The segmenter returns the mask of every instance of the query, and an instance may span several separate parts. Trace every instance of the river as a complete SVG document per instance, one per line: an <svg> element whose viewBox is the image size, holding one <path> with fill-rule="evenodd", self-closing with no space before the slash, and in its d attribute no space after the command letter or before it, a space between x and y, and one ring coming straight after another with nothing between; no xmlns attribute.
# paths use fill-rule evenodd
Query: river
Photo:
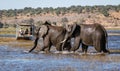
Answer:
<svg viewBox="0 0 120 71"><path fill-rule="evenodd" d="M92 54L85 54L87 55L80 53L71 53L67 54L55 53L44 53L34 52L28 53L24 51L27 51L32 47L28 47L28 49L19 46L18 48L17 45L21 42L17 41L10 42L16 44L16 47L13 47L9 44L4 45L0 45L0 71L120 71L120 35L109 35L108 40L108 47L111 52L110 54L99 54L91 53L96 51L95 50L93 47L89 47L88 52L92 52L90 53ZM109 31L108 33L115 33L120 34L120 32ZM24 43L28 43L23 41L22 41ZM81 51L81 47L79 50Z"/></svg>

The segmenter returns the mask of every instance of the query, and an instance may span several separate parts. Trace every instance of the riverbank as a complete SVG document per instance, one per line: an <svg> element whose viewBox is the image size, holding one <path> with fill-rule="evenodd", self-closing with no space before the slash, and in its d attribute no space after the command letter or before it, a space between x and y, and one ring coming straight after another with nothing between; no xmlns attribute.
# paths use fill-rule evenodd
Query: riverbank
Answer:
<svg viewBox="0 0 120 71"><path fill-rule="evenodd" d="M120 30L120 26L115 26L117 27L105 27L106 30Z"/></svg>

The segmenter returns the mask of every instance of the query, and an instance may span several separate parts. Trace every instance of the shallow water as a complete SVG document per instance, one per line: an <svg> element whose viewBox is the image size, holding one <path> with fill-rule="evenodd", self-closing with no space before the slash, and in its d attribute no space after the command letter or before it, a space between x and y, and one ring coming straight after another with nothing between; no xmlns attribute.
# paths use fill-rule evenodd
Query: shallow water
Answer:
<svg viewBox="0 0 120 71"><path fill-rule="evenodd" d="M117 36L109 36L108 39L108 47L111 49L119 49L120 51L120 35L115 35Z"/></svg>
<svg viewBox="0 0 120 71"><path fill-rule="evenodd" d="M24 52L27 50L31 48L32 47L28 47L28 49L15 46L17 47L14 48L9 45L10 44L6 45L0 45L0 71L120 71L120 45L119 47L120 41L120 36L109 36L108 41L108 49L109 47L110 51L115 50L110 54L101 54L91 53L96 51L95 50L93 47L90 47L88 52L92 52L89 54L82 54L81 52L79 53L70 53L66 54L58 53L50 52L52 53L40 53L35 51L30 53ZM19 41L15 42L16 43L12 42L15 44L19 44ZM81 51L81 47L79 50ZM25 44L24 41L23 43ZM40 42L39 44L41 44ZM117 50L117 54L116 52Z"/></svg>
<svg viewBox="0 0 120 71"><path fill-rule="evenodd" d="M107 71L119 71L120 69L120 54L93 54L95 55L91 54L86 55L72 54L58 54L52 53L46 54L36 53L32 52L34 53L27 53L23 51L25 50L19 49L14 50L13 48L9 48L8 46L0 46L0 51L1 49L0 56L0 71L22 71L20 70L25 71L104 71L102 70Z"/></svg>

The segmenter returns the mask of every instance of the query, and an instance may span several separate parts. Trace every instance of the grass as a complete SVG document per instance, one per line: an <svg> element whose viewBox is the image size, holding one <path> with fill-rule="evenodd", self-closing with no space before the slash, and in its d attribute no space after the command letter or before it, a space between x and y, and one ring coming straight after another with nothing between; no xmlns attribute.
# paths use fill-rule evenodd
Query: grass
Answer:
<svg viewBox="0 0 120 71"><path fill-rule="evenodd" d="M9 28L0 28L0 34L16 34L16 28L12 27L7 27Z"/></svg>

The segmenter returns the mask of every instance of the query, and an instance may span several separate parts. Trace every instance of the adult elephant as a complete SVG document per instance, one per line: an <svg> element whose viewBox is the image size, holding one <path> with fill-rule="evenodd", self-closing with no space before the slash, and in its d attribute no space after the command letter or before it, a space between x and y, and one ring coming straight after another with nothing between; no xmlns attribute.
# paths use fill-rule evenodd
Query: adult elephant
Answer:
<svg viewBox="0 0 120 71"><path fill-rule="evenodd" d="M74 25L66 25L67 34L65 36L64 40L61 42L63 42L62 49L66 43L66 41L71 40L69 39L74 38L74 44L72 48L71 47L71 51L77 51L75 50L79 49L80 44L82 44L82 51L86 53L87 53L88 46L94 46L94 48L95 48L97 52L102 52L103 51L105 53L109 53L109 50L106 49L107 39L108 36L106 31L104 27L102 25L98 24L78 24L80 25L76 24L72 24Z"/></svg>
<svg viewBox="0 0 120 71"><path fill-rule="evenodd" d="M35 43L34 41L34 46L29 52L33 51L36 47L38 43L39 38L42 37L43 38L43 42L44 46L42 47L41 51L45 51L45 50L49 52L52 45L55 46L58 51L62 51L62 46L61 48L62 44L61 41L63 41L66 34L66 29L62 27L58 26L53 26L49 23L47 21L42 25L41 25L37 31L36 36ZM64 49L68 50L72 49L71 48L70 42L67 42L64 47Z"/></svg>

